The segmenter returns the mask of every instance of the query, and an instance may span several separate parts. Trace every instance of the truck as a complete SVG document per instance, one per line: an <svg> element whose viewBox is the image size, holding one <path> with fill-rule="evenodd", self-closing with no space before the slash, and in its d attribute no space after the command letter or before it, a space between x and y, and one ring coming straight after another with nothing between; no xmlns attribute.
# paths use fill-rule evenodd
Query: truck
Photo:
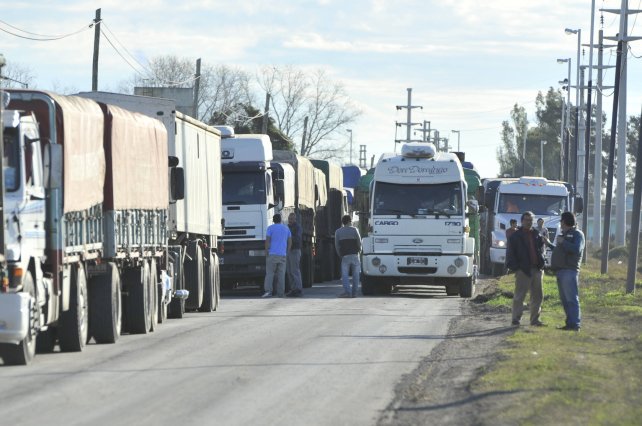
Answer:
<svg viewBox="0 0 642 426"><path fill-rule="evenodd" d="M222 146L223 180L223 197L224 233L221 239L224 250L221 267L221 277L224 289L229 290L246 286L255 286L262 289L266 270L266 257L265 244L267 228L272 222L272 218L275 213L280 213L285 222L289 213L294 211L295 192L294 188L295 176L294 168L287 164L278 164L273 161L272 144L268 134L235 134L232 127L220 126L223 133Z"/></svg>
<svg viewBox="0 0 642 426"><path fill-rule="evenodd" d="M6 250L8 278L0 294L0 354L5 364L29 364L37 351L51 352L57 343L62 351L81 351L91 337L98 343L115 343L122 329L131 333L146 333L154 330L171 299L184 300L189 293L173 288L165 278L169 269L168 242L170 205L184 196L182 173L175 168L175 159L168 155L167 130L159 121L118 107L75 96L62 96L50 92L12 89L8 91L11 100L2 121L6 136L4 174L8 184L5 196Z"/></svg>
<svg viewBox="0 0 642 426"><path fill-rule="evenodd" d="M579 214L583 209L583 202L581 198L576 196L573 186L566 182L550 180L543 177L524 176L516 178L501 178L483 179L480 213L480 249L481 273L496 276L502 274L505 268L506 256L506 231L510 226L509 221L514 219L521 224L521 214L526 211L530 211L534 213L536 219L542 218L549 235L549 239L553 241L560 228L560 218L562 213L566 211L574 211ZM547 268L550 263L551 252L548 248L545 258Z"/></svg>
<svg viewBox="0 0 642 426"><path fill-rule="evenodd" d="M321 206L320 200L323 194L319 194L319 182L324 182L324 177L315 173L315 169L310 160L292 151L280 150L273 150L274 161L282 165L290 165L294 171L294 212L302 229L301 268L301 275L304 288L310 288L315 280L315 259L317 259L316 244L317 246L315 225L317 209Z"/></svg>
<svg viewBox="0 0 642 426"><path fill-rule="evenodd" d="M358 227L360 235L364 236L368 234L369 230L370 202L370 191L372 182L374 177L375 167L372 167L360 178L354 192L354 198L352 207L358 218Z"/></svg>
<svg viewBox="0 0 642 426"><path fill-rule="evenodd" d="M182 189L182 199L172 199L168 208L168 252L166 270L174 292L165 292L163 297L169 304L163 307L161 314L171 318L182 318L185 310L210 312L217 309L220 301L220 268L218 242L222 234L222 207L221 134L219 130L178 111L174 100L161 98L96 91L78 93L81 97L116 106L157 119L163 124L167 132L168 154L171 158L170 173L177 178ZM173 297L185 294L189 297Z"/></svg>
<svg viewBox="0 0 642 426"><path fill-rule="evenodd" d="M365 174L365 170L355 165L346 165L341 167L343 175L343 179L344 189L346 192L350 214L352 214L354 210L353 206L354 196L355 190L359 183L360 178Z"/></svg>
<svg viewBox="0 0 642 426"><path fill-rule="evenodd" d="M342 226L341 220L344 215L348 214L347 196L344 189L343 174L341 167L326 160L313 160L311 161L315 168L322 172L323 180L316 186L325 185L327 196L327 200L323 209L317 215L316 225L317 243L317 251L320 255L317 264L320 272L319 277L321 281L327 281L339 278L341 274L340 267L340 259L335 249L334 242L335 231Z"/></svg>
<svg viewBox="0 0 642 426"><path fill-rule="evenodd" d="M469 234L466 197L467 185L460 161L453 153L437 152L433 144L421 142L410 142L403 146L400 154L382 154L375 168L370 191L369 234L362 238L362 290L364 294L389 294L395 286L407 284L444 286L448 295L457 295L470 298L474 290L474 240Z"/></svg>

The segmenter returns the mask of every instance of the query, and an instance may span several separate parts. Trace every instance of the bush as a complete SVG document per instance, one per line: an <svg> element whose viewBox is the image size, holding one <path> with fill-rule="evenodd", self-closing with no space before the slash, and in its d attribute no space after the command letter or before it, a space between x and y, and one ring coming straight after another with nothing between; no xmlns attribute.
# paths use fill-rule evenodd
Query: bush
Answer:
<svg viewBox="0 0 642 426"><path fill-rule="evenodd" d="M629 250L627 246L621 246L610 249L608 258L609 260L614 259L628 259L629 254ZM601 248L595 251L593 255L596 258L601 259Z"/></svg>

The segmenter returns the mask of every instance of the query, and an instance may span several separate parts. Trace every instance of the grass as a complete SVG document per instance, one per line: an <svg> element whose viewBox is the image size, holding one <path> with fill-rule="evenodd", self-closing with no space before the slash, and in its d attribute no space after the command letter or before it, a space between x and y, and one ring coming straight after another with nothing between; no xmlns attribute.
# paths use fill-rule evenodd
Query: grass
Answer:
<svg viewBox="0 0 642 426"><path fill-rule="evenodd" d="M599 260L589 258L580 275L580 300L582 312L582 329L579 333L557 330L554 325L563 325L565 315L559 299L555 277L547 274L544 279L544 301L542 309L542 319L549 327L520 327L508 341L500 355L500 361L478 379L472 386L473 392L480 394L491 392L507 392L504 408L498 413L488 413L487 424L524 424L633 425L642 423L642 284L636 281L636 294L625 294L626 263L619 264L615 261L609 264L609 274L602 276L599 272ZM486 303L511 307L514 275L501 277L499 283L500 291L496 297Z"/></svg>

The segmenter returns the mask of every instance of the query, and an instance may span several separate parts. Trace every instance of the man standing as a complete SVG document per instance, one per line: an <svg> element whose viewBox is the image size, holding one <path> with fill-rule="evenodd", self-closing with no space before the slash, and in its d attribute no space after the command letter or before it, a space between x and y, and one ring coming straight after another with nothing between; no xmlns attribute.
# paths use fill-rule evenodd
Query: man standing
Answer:
<svg viewBox="0 0 642 426"><path fill-rule="evenodd" d="M542 276L544 264L544 248L548 240L536 231L533 227L533 212L527 211L522 214L521 219L522 226L510 236L507 251L507 269L516 272L515 283L515 288L512 307L512 325L518 326L524 309L523 304L526 294L530 290L530 324L534 326L540 326L544 325L540 320L541 306L543 298Z"/></svg>
<svg viewBox="0 0 642 426"><path fill-rule="evenodd" d="M290 231L292 241L290 250L287 256L287 272L291 288L285 296L292 297L302 297L302 281L300 267L302 240L302 227L297 223L295 213L290 213L288 217L288 227Z"/></svg>
<svg viewBox="0 0 642 426"><path fill-rule="evenodd" d="M341 264L342 280L344 292L337 296L343 298L356 297L359 284L360 270L360 265L359 254L361 250L361 238L357 229L351 225L351 217L345 214L342 218L342 227L336 230L335 235L335 248L338 254L341 258ZM349 279L350 269L352 272L352 288L350 288Z"/></svg>
<svg viewBox="0 0 642 426"><path fill-rule="evenodd" d="M536 231L538 231L542 236L547 235L548 235L548 229L544 227L544 219L542 218L538 218L537 221Z"/></svg>
<svg viewBox="0 0 642 426"><path fill-rule="evenodd" d="M276 213L273 217L273 224L267 228L265 247L267 255L266 258L266 275L264 285L265 292L262 297L267 298L271 297L273 292L273 280L276 275L276 291L278 297L284 297L285 283L286 255L291 246L291 234L289 228L285 225L281 223L281 215Z"/></svg>
<svg viewBox="0 0 642 426"><path fill-rule="evenodd" d="M579 331L581 326L581 316L579 298L579 287L578 282L580 265L585 244L585 238L582 232L576 228L576 220L574 214L570 212L564 212L561 216L561 227L562 233L556 239L556 243L551 258L551 268L556 271L558 289L561 301L565 311L566 317L565 325L558 328L562 330L568 330Z"/></svg>

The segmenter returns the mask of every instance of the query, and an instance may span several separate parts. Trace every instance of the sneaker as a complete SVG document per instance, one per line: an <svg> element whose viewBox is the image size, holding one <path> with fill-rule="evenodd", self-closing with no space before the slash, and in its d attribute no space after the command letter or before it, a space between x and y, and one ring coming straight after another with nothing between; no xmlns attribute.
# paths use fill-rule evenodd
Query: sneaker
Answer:
<svg viewBox="0 0 642 426"><path fill-rule="evenodd" d="M531 326L542 327L546 326L546 324L538 320L536 321L532 323L531 322Z"/></svg>
<svg viewBox="0 0 642 426"><path fill-rule="evenodd" d="M265 292L262 296L262 298L270 298L272 297L272 293L270 292Z"/></svg>
<svg viewBox="0 0 642 426"><path fill-rule="evenodd" d="M580 327L578 325L578 327L566 325L564 326L557 327L558 330L571 331L575 331L579 332L580 331Z"/></svg>
<svg viewBox="0 0 642 426"><path fill-rule="evenodd" d="M295 289L293 290L292 290L286 294L286 297L302 297L303 295L301 291L302 290Z"/></svg>
<svg viewBox="0 0 642 426"><path fill-rule="evenodd" d="M343 298L350 298L352 294L345 292L340 294L336 297Z"/></svg>

